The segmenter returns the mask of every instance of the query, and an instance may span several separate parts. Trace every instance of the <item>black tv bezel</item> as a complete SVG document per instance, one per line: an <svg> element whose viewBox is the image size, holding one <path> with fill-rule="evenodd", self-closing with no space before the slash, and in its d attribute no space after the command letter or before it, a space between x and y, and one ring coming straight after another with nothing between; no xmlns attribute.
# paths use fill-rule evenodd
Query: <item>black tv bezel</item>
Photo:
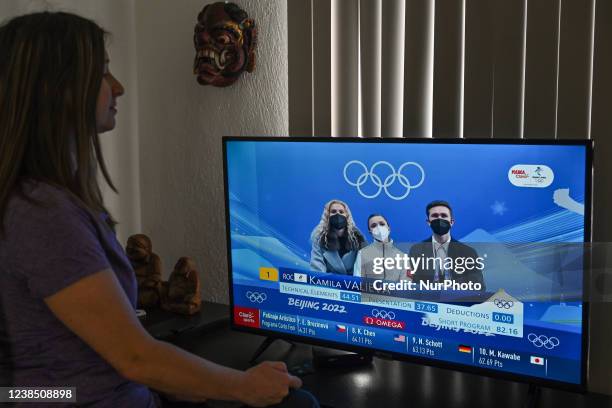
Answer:
<svg viewBox="0 0 612 408"><path fill-rule="evenodd" d="M586 151L585 176L585 200L584 229L585 243L592 243L592 208L593 152L594 144L592 139L526 139L434 138L370 138L348 137L301 137L279 136L222 136L224 193L225 209L226 247L227 251L230 328L235 331L294 341L312 345L356 352L402 361L464 372L539 386L549 387L572 392L583 393L587 391L588 380L589 334L589 301L583 299L582 332L581 341L582 345L581 380L579 384L572 383L466 365L376 349L269 330L238 325L234 321L233 269L231 254L231 239L227 161L227 143L232 141L257 142L287 142L371 143L422 144L479 144L544 145L561 145L584 146ZM583 277L583 296L589 286L589 273L584 272ZM589 253L585 251L585 271L590 264Z"/></svg>

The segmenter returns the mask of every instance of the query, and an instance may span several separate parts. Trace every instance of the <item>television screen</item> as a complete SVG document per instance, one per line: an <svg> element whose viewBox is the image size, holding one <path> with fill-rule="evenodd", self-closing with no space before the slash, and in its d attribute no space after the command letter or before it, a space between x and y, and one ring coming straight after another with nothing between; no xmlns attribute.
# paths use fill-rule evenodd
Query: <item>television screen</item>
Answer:
<svg viewBox="0 0 612 408"><path fill-rule="evenodd" d="M237 329L355 351L379 353L402 359L541 384L582 390L586 377L586 307L582 307L585 278L582 244L590 240L591 143L567 141L315 138L225 137L224 142L225 188L232 326Z"/></svg>

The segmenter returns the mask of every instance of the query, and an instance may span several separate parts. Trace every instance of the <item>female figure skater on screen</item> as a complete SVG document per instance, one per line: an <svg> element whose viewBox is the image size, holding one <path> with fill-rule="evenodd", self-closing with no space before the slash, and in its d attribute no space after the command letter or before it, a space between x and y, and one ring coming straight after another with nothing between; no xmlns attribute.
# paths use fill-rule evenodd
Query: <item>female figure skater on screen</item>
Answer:
<svg viewBox="0 0 612 408"><path fill-rule="evenodd" d="M374 259L383 259L390 258L395 259L397 255L404 257L405 253L398 249L390 236L391 229L387 220L382 214L373 214L368 217L368 229L373 238L373 242L358 252L354 268L354 276L357 276L370 279L381 279L387 281L393 281L397 282L404 279L411 279L410 272L404 269L392 268L386 268L383 262L378 261L376 269Z"/></svg>

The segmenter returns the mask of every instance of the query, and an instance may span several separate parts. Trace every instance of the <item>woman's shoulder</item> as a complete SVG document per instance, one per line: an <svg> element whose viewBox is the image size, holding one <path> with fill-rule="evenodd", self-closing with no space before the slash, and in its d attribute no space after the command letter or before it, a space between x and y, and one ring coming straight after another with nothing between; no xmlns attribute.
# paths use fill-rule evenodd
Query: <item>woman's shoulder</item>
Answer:
<svg viewBox="0 0 612 408"><path fill-rule="evenodd" d="M41 200L46 200L59 201L68 200L69 195L68 191L64 188L51 184L47 182L30 180L22 182L20 186L23 193L28 197Z"/></svg>
<svg viewBox="0 0 612 408"><path fill-rule="evenodd" d="M366 241L365 237L357 227L355 227L354 232L355 235L357 239L360 243L366 243Z"/></svg>
<svg viewBox="0 0 612 408"><path fill-rule="evenodd" d="M6 218L10 219L25 219L35 222L43 218L54 219L59 223L64 216L72 216L79 215L87 218L87 213L80 207L77 204L71 193L65 189L48 183L37 181L29 181L22 183L12 195L8 202Z"/></svg>
<svg viewBox="0 0 612 408"><path fill-rule="evenodd" d="M322 232L323 232L319 225L317 225L312 231L310 235L310 240L313 246L314 245L320 245L321 243Z"/></svg>

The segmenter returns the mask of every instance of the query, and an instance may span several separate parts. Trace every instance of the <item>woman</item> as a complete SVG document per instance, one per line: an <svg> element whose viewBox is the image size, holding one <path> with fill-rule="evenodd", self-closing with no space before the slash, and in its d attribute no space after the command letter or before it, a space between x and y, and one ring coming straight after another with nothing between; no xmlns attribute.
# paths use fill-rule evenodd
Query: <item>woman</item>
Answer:
<svg viewBox="0 0 612 408"><path fill-rule="evenodd" d="M320 222L311 233L311 243L312 245L310 267L316 271L348 275L353 275L353 268L358 250L365 246L365 239L354 223L348 204L335 199L328 202L324 207Z"/></svg>
<svg viewBox="0 0 612 408"><path fill-rule="evenodd" d="M371 244L360 250L355 261L354 276L358 276L370 279L381 279L387 281L398 281L411 278L409 271L397 268L386 268L383 261L379 267L382 268L382 272L376 273L374 270L374 258L382 259L391 258L395 260L398 254L402 260L405 253L398 249L390 237L391 230L387 220L382 214L373 214L368 217L368 229L374 240Z"/></svg>
<svg viewBox="0 0 612 408"><path fill-rule="evenodd" d="M136 283L133 270L114 234L115 221L105 208L96 177L98 165L109 187L114 188L104 164L98 134L114 129L118 98L125 92L122 86L111 74L104 41L104 31L93 22L71 14L42 12L15 18L0 28L0 290L0 372L3 386L77 387L77 403L90 406L151 407L158 405L160 400L147 387L194 401L210 399L237 400L255 406L277 403L293 388L300 387L300 380L288 374L285 365L279 362L265 362L244 372L220 366L153 338L145 331L135 315Z"/></svg>

